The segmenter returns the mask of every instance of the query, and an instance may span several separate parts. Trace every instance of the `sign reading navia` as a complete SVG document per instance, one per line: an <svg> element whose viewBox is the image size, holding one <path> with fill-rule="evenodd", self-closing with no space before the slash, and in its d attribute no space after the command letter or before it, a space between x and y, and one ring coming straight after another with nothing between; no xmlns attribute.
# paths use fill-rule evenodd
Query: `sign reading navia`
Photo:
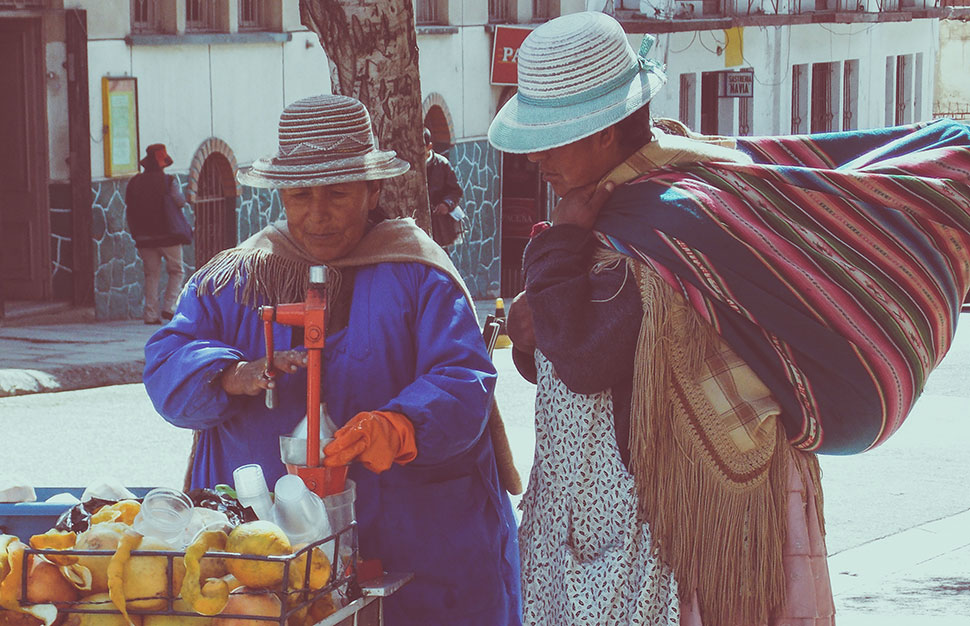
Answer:
<svg viewBox="0 0 970 626"><path fill-rule="evenodd" d="M721 90L720 97L734 98L749 98L753 97L753 87L754 75L753 70L730 71L722 71L720 85Z"/></svg>

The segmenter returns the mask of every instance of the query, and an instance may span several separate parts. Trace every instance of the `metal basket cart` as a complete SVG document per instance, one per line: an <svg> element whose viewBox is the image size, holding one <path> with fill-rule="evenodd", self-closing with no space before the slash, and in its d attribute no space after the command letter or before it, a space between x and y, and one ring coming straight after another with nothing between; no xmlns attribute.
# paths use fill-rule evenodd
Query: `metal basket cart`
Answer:
<svg viewBox="0 0 970 626"><path fill-rule="evenodd" d="M239 559L282 563L284 581L290 581L290 571L304 555L309 555L312 550L332 544L335 563L331 564L330 580L320 589L309 589L311 558L305 558L304 587L295 588L286 583L278 590L266 590L266 593L274 593L280 601L281 609L278 617L222 613L217 617L258 620L286 626L290 620L322 598L336 596L339 600L336 611L316 622L315 626L379 626L383 624L383 599L391 595L412 578L412 574L386 574L364 581L359 581L357 529L356 521L332 535L308 544L292 554L277 556L266 556L218 552L206 552L205 557L228 559ZM166 606L157 610L128 608L130 615L161 615L198 617L199 613L175 609L175 602L181 591L175 588L175 560L184 558L186 552L171 550L132 550L131 557L161 557L166 559L167 581L165 597L155 596L150 599L164 600ZM91 604L78 601L63 603L58 610L70 613L119 613L114 605L106 601L104 607L91 608ZM53 549L37 549L28 546L25 550L25 561L31 555L64 555L65 551ZM71 550L70 555L111 557L113 551L83 550ZM28 567L23 567L21 575L21 598L27 598L27 581ZM128 598L130 602L148 598ZM301 621L300 626L308 626L309 622Z"/></svg>

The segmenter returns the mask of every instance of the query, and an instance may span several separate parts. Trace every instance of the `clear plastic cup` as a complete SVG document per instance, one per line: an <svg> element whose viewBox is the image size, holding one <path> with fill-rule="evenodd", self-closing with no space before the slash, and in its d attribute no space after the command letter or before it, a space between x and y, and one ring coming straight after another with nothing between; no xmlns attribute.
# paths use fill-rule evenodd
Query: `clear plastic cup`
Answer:
<svg viewBox="0 0 970 626"><path fill-rule="evenodd" d="M346 528L356 519L354 505L356 493L355 484L351 479L345 482L346 489L339 493L322 498L333 533L338 533ZM340 552L342 556L349 556L353 550L352 540L353 536L349 531L340 535Z"/></svg>
<svg viewBox="0 0 970 626"><path fill-rule="evenodd" d="M275 522L286 534L292 545L306 544L323 538L331 534L331 528L326 510L320 497L309 490L298 476L284 475L277 482L274 489L275 501L273 512Z"/></svg>
<svg viewBox="0 0 970 626"><path fill-rule="evenodd" d="M145 536L153 537L180 548L184 546L184 534L191 521L193 504L189 498L181 491L170 488L157 488L148 492L143 499L139 512L133 521L132 527L138 532Z"/></svg>
<svg viewBox="0 0 970 626"><path fill-rule="evenodd" d="M257 464L248 464L236 468L233 472L234 484L238 501L244 506L251 507L260 520L271 520L273 502L269 492L261 466Z"/></svg>

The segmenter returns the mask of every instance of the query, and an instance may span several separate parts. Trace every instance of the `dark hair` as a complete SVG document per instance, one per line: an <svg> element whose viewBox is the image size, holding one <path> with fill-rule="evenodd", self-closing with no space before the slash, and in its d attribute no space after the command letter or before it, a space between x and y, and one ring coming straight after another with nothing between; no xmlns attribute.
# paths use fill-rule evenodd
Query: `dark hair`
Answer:
<svg viewBox="0 0 970 626"><path fill-rule="evenodd" d="M423 130L423 137L425 146L432 144L432 135L429 129L425 127Z"/></svg>
<svg viewBox="0 0 970 626"><path fill-rule="evenodd" d="M625 158L633 154L652 139L650 110L648 104L646 104L629 116L615 124L620 148Z"/></svg>

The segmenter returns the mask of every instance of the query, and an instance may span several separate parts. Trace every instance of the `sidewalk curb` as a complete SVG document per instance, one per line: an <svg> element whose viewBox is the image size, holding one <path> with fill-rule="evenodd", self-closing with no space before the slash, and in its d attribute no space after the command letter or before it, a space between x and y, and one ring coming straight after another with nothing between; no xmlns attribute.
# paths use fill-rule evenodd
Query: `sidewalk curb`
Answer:
<svg viewBox="0 0 970 626"><path fill-rule="evenodd" d="M66 391L141 382L145 363L142 359L136 361L96 363L74 366L55 368L45 371L33 369L0 369L0 398L38 393Z"/></svg>

